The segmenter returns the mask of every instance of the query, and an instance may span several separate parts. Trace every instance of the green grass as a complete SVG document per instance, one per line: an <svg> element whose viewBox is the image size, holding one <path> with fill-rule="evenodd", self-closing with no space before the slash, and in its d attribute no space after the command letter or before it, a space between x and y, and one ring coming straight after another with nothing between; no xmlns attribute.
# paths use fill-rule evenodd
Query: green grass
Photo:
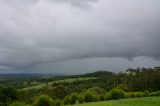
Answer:
<svg viewBox="0 0 160 106"><path fill-rule="evenodd" d="M84 77L80 78L73 78L67 79L56 81L54 82L60 83L67 82L71 83L75 81L83 81L92 79L96 79L96 77L88 77L82 78Z"/></svg>
<svg viewBox="0 0 160 106"><path fill-rule="evenodd" d="M42 88L46 86L46 84L39 84L39 85L28 87L20 89L21 90L30 90L35 89L36 90Z"/></svg>
<svg viewBox="0 0 160 106"><path fill-rule="evenodd" d="M85 77L83 78L73 78L61 80L55 81L57 83L65 83L66 82L71 83L75 81L83 81L92 79L96 79L96 77ZM29 90L36 89L34 90L40 89L46 86L46 84L41 84L33 86L20 89L21 90ZM51 86L53 83L54 82L49 82L48 85L50 88Z"/></svg>
<svg viewBox="0 0 160 106"><path fill-rule="evenodd" d="M100 102L87 103L76 105L73 106L160 106L160 97L146 97L144 98L136 98L128 99L114 100L110 101Z"/></svg>

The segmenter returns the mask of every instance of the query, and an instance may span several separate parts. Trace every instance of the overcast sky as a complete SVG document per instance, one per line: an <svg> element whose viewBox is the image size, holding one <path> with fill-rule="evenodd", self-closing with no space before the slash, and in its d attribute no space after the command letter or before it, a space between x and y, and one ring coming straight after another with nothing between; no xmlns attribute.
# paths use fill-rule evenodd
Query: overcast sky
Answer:
<svg viewBox="0 0 160 106"><path fill-rule="evenodd" d="M125 70L130 67L132 68L139 67L149 67L160 66L160 0L0 0L0 73L13 73L17 72L22 73L32 72L63 73L71 74L91 72L98 70L108 70L116 72Z"/></svg>

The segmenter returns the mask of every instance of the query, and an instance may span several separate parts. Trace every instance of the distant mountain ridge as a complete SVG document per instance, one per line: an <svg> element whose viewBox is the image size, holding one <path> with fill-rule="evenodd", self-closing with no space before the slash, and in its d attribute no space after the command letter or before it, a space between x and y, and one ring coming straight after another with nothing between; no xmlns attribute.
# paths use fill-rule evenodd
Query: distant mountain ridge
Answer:
<svg viewBox="0 0 160 106"><path fill-rule="evenodd" d="M65 74L57 73L8 73L6 74L0 74L0 80L5 80L9 79L7 80L12 79L26 79L29 78L27 79L32 78L45 77L59 76L61 76Z"/></svg>

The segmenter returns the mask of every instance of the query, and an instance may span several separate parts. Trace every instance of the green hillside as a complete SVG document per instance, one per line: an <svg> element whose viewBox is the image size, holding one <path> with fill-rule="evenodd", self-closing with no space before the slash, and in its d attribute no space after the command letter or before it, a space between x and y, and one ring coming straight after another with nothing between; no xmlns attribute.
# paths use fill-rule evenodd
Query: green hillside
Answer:
<svg viewBox="0 0 160 106"><path fill-rule="evenodd" d="M56 83L65 83L66 82L71 83L75 81L79 81L92 80L97 78L95 77L82 77L80 78L70 78L56 81L53 81ZM20 90L26 90L39 89L44 88L46 86L46 82L45 84L41 84L34 86L23 88ZM52 82L48 82L48 85L49 87L52 86L53 82Z"/></svg>

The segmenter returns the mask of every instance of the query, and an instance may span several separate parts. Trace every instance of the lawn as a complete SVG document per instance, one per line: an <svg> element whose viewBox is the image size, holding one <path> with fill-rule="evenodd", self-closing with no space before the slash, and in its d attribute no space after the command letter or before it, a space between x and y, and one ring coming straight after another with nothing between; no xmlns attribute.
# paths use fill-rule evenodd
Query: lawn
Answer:
<svg viewBox="0 0 160 106"><path fill-rule="evenodd" d="M110 101L100 102L87 103L76 105L73 106L160 106L160 97L146 97L144 98L137 98L129 99L115 100Z"/></svg>

